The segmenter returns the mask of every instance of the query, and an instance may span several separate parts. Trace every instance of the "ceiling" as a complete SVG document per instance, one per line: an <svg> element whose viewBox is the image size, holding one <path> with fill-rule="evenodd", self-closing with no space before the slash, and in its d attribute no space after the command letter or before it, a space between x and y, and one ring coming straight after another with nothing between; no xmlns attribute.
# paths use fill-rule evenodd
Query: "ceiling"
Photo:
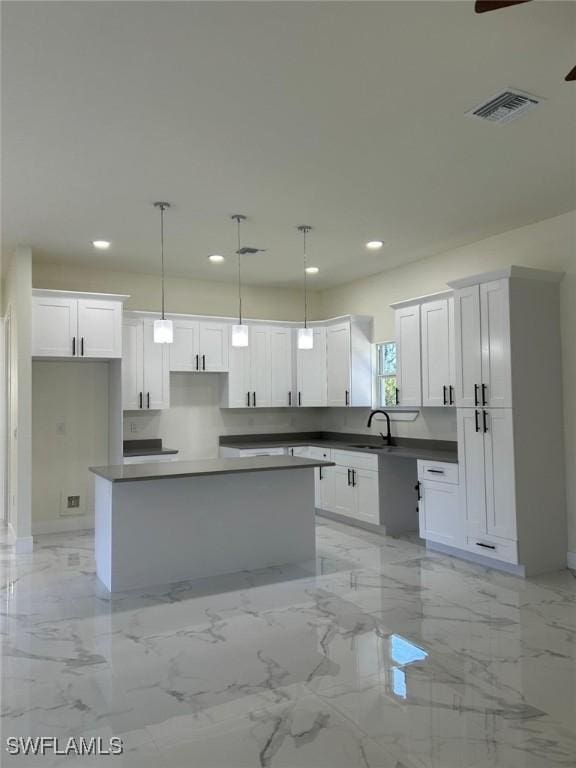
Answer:
<svg viewBox="0 0 576 768"><path fill-rule="evenodd" d="M288 285L301 279L301 240L295 226L310 223L309 262L322 268L312 284L321 287L339 284L575 208L576 83L566 84L562 78L576 62L576 2L537 2L477 17L470 2L8 2L2 2L2 180L3 248L25 242L33 247L36 259L129 271L156 272L159 267L159 214L151 205L157 199L173 202L166 221L166 261L169 274L221 280L234 280L235 231L229 214L247 214L243 243L268 249L265 254L244 257L246 280L255 284ZM502 127L467 118L463 113L508 85L545 97L546 103L516 122ZM99 237L113 241L109 252L95 252L90 243ZM380 252L367 252L364 242L375 238L387 241ZM215 266L206 257L215 251L231 257Z"/></svg>

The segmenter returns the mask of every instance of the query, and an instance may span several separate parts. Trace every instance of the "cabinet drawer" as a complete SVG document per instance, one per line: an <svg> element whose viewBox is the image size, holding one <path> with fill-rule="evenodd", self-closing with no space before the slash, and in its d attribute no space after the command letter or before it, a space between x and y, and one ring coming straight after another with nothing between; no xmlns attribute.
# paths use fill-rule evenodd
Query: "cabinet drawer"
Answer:
<svg viewBox="0 0 576 768"><path fill-rule="evenodd" d="M378 456L359 452L346 451L333 449L332 454L332 459L337 465L359 469L378 470Z"/></svg>
<svg viewBox="0 0 576 768"><path fill-rule="evenodd" d="M499 560L509 562L514 564L518 564L518 558L517 543L511 541L507 542L495 539L491 537L479 536L476 537L466 536L466 549L481 555Z"/></svg>
<svg viewBox="0 0 576 768"><path fill-rule="evenodd" d="M421 480L434 480L435 482L450 483L448 484L458 485L459 479L458 464L452 463L433 461L418 460L418 478Z"/></svg>
<svg viewBox="0 0 576 768"><path fill-rule="evenodd" d="M309 456L311 459L320 460L332 461L332 449L322 448L314 446L309 446Z"/></svg>

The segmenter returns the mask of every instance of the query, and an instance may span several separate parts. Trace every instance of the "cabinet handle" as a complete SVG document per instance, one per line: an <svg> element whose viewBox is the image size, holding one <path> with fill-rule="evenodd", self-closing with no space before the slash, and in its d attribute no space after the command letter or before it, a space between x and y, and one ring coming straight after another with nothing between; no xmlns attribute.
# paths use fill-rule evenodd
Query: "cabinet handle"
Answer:
<svg viewBox="0 0 576 768"><path fill-rule="evenodd" d="M349 406L349 391L347 390L345 390L345 405L348 406Z"/></svg>
<svg viewBox="0 0 576 768"><path fill-rule="evenodd" d="M485 433L488 432L487 421L487 415L488 417L487 411L483 410L483 430Z"/></svg>
<svg viewBox="0 0 576 768"><path fill-rule="evenodd" d="M449 385L449 404L452 405L454 404L454 398L453 394L454 388L452 385Z"/></svg>
<svg viewBox="0 0 576 768"><path fill-rule="evenodd" d="M290 448L290 452L291 456L294 456L294 448Z"/></svg>
<svg viewBox="0 0 576 768"><path fill-rule="evenodd" d="M486 383L481 385L482 395L482 404L483 406L487 405L487 397L486 393L487 391L487 387Z"/></svg>
<svg viewBox="0 0 576 768"><path fill-rule="evenodd" d="M352 474L352 487L356 487L356 470L354 469L351 470Z"/></svg>
<svg viewBox="0 0 576 768"><path fill-rule="evenodd" d="M479 424L478 420L479 416L479 413L476 409L475 412L475 431L478 432L479 432Z"/></svg>
<svg viewBox="0 0 576 768"><path fill-rule="evenodd" d="M288 405L291 406L292 406L292 394L291 390L288 394Z"/></svg>
<svg viewBox="0 0 576 768"><path fill-rule="evenodd" d="M139 408L142 409L143 407L143 394L141 391L139 394Z"/></svg>
<svg viewBox="0 0 576 768"><path fill-rule="evenodd" d="M81 337L81 356L84 356L84 337Z"/></svg>
<svg viewBox="0 0 576 768"><path fill-rule="evenodd" d="M399 405L399 389L397 386L395 389L395 404L398 405Z"/></svg>
<svg viewBox="0 0 576 768"><path fill-rule="evenodd" d="M247 406L250 407L250 392L247 392Z"/></svg>
<svg viewBox="0 0 576 768"><path fill-rule="evenodd" d="M438 469L428 469L426 470L428 473L439 474L445 474L444 470Z"/></svg>
<svg viewBox="0 0 576 768"><path fill-rule="evenodd" d="M196 369L198 372L199 368L199 354L196 354L195 359L196 357Z"/></svg>
<svg viewBox="0 0 576 768"><path fill-rule="evenodd" d="M446 385L443 385L443 405L447 405L447 389Z"/></svg>
<svg viewBox="0 0 576 768"><path fill-rule="evenodd" d="M147 408L150 409L150 394L148 391L147 396Z"/></svg>
<svg viewBox="0 0 576 768"><path fill-rule="evenodd" d="M319 467L319 480L323 480L323 475L322 473L323 467Z"/></svg>
<svg viewBox="0 0 576 768"><path fill-rule="evenodd" d="M421 501L422 498L420 488L421 488L421 484L419 480L414 487L415 492L416 490L417 496L417 501Z"/></svg>
<svg viewBox="0 0 576 768"><path fill-rule="evenodd" d="M298 392L298 405L301 406L301 392Z"/></svg>
<svg viewBox="0 0 576 768"><path fill-rule="evenodd" d="M478 394L479 386L478 384L474 384L474 405L477 406L479 405Z"/></svg>
<svg viewBox="0 0 576 768"><path fill-rule="evenodd" d="M494 545L487 544L482 542L476 542L476 544L477 546L492 550L496 550L496 546Z"/></svg>
<svg viewBox="0 0 576 768"><path fill-rule="evenodd" d="M253 392L253 407L256 407L256 392Z"/></svg>
<svg viewBox="0 0 576 768"><path fill-rule="evenodd" d="M75 356L76 356L76 337L73 337L72 342L72 355Z"/></svg>
<svg viewBox="0 0 576 768"><path fill-rule="evenodd" d="M205 359L205 354L203 354L202 357L202 370L204 371L206 370Z"/></svg>
<svg viewBox="0 0 576 768"><path fill-rule="evenodd" d="M351 484L351 471L348 467L347 471L348 485L349 487Z"/></svg>

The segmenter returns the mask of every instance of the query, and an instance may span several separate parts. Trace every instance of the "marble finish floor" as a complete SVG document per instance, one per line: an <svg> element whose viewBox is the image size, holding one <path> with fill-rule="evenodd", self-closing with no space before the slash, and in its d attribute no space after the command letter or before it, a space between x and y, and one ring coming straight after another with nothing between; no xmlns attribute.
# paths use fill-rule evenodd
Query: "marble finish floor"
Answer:
<svg viewBox="0 0 576 768"><path fill-rule="evenodd" d="M318 562L246 573L158 589L108 596L95 579L92 534L37 536L34 554L16 556L0 545L1 643L1 766L109 766L121 768L542 768L576 765L576 576L569 571L525 581L439 555L430 555L416 542L386 538L322 520L317 521ZM10 757L3 746L8 736L112 737L124 739L124 755L104 758Z"/></svg>

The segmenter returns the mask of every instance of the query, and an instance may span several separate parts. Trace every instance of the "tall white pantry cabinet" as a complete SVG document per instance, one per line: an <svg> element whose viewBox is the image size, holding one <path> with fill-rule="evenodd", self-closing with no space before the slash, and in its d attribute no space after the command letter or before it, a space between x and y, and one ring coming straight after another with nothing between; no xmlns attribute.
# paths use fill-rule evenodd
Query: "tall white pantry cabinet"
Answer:
<svg viewBox="0 0 576 768"><path fill-rule="evenodd" d="M559 284L562 274L517 267L450 282L454 290L455 376L460 483L460 509L465 518L460 545L463 549L507 563L520 573L528 575L564 568L566 564L566 532L559 306Z"/></svg>

